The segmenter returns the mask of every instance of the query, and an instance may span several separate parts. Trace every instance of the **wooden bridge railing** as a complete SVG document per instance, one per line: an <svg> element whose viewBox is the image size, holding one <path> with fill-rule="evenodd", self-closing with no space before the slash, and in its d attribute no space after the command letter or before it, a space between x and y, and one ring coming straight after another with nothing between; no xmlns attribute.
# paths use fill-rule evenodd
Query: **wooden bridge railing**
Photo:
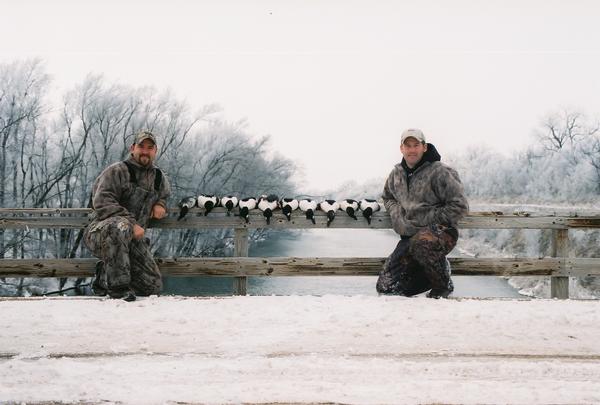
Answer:
<svg viewBox="0 0 600 405"><path fill-rule="evenodd" d="M206 217L201 209L192 209L182 221L176 221L176 209L171 209L168 217L160 221L152 221L150 227L168 229L194 228L201 229L234 228L235 232L234 241L234 257L178 258L157 258L162 274L176 276L206 275L234 277L234 294L246 294L246 276L377 275L386 258L338 258L248 257L248 230L258 228L287 229L311 229L326 228L327 218L323 212L315 212L316 225L311 224L300 211L294 211L290 222L279 211L275 212L269 226L259 210L250 212L250 223L235 215L227 216L223 208L216 208ZM570 229L585 228L589 229L600 228L600 215L579 216L575 214L563 215L520 213L506 215L499 212L472 212L458 225L462 229L551 229L553 234L552 257L532 258L450 258L453 275L538 276L551 276L551 297L568 298L569 277L600 275L600 258L572 258L568 234ZM79 229L88 224L89 209L0 209L0 229L19 228L23 229L46 228ZM79 259L0 259L0 277L90 277L93 273L95 258ZM390 217L385 211L374 214L371 225L362 217L355 221L340 211L329 228L379 229L391 229Z"/></svg>

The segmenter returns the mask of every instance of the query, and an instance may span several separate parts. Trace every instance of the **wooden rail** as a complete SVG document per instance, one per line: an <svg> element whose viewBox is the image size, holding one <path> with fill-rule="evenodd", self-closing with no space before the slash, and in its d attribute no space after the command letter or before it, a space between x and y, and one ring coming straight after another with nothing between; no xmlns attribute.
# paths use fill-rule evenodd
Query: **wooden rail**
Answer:
<svg viewBox="0 0 600 405"><path fill-rule="evenodd" d="M168 217L159 221L152 221L149 227L165 229L207 229L234 228L234 257L206 258L159 258L158 263L163 274L177 276L205 275L234 277L234 294L246 294L247 276L366 275L377 275L385 258L304 258L282 257L248 258L248 230L259 228L286 229L311 229L326 228L327 218L323 212L315 212L316 225L309 222L301 211L294 211L290 222L277 210L268 226L260 211L255 210L250 213L249 224L236 215L227 216L224 208L216 208L206 217L202 209L191 209L183 220L177 222L175 209L171 209ZM551 276L551 293L554 298L569 298L568 285L569 277L600 275L600 258L570 258L569 229L589 229L600 228L600 214L581 216L574 214L565 215L524 213L506 214L499 212L471 212L458 226L463 229L551 229L553 233L552 257L534 258L450 258L454 275L539 276ZM0 229L67 228L75 229L85 227L89 222L89 209L5 209L0 209ZM92 275L95 259L27 259L19 260L1 259L0 264L0 277L88 277ZM391 229L390 216L384 211L375 213L370 224L361 216L356 221L340 211L329 228L378 229Z"/></svg>
<svg viewBox="0 0 600 405"><path fill-rule="evenodd" d="M354 258L286 257L207 257L205 258L158 258L157 262L163 275L180 276L192 276L196 275L241 277L254 276L342 276L377 275L385 259L382 257ZM534 276L542 276L579 277L599 274L598 269L600 259L584 258L555 258L548 257L539 259L525 258L450 258L453 275ZM90 277L93 273L96 258L83 258L81 259L2 259L0 273L1 277Z"/></svg>
<svg viewBox="0 0 600 405"><path fill-rule="evenodd" d="M307 229L326 228L327 219L324 213L320 211L315 212L316 225L308 221L300 211L293 211L292 220L288 222L284 215L276 211L269 226L260 212L254 209L249 215L250 223L246 224L244 220L236 215L226 216L224 208L215 208L208 216L204 216L202 209L194 208L181 221L177 221L176 209L172 209L169 217L159 221L152 221L150 227L167 229L200 228L204 229L237 228ZM498 212L471 212L458 226L463 229L547 229L600 228L600 215L588 216L571 215L567 216L544 214L538 215L530 213L506 214ZM88 215L91 209L10 209L2 208L0 212L0 229L16 228L20 229L31 228L81 228L89 223ZM389 216L385 211L374 213L371 226L361 216L357 222L340 211L329 228L382 229L392 228Z"/></svg>

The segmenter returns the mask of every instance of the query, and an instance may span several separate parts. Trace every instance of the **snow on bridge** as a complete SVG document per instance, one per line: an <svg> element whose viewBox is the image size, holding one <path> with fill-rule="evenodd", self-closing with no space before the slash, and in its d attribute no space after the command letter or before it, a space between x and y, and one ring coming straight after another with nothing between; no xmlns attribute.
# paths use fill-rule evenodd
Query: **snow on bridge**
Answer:
<svg viewBox="0 0 600 405"><path fill-rule="evenodd" d="M600 301L562 300L431 300L424 298L345 296L253 296L220 298L151 297L132 303L94 298L0 299L0 403L42 402L75 403L333 403L372 404L403 403L554 403L600 403Z"/></svg>

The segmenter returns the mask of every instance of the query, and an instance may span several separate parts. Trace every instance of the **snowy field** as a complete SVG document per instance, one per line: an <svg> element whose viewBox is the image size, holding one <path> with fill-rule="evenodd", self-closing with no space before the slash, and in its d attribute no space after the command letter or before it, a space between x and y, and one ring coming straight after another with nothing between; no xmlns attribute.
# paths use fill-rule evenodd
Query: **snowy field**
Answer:
<svg viewBox="0 0 600 405"><path fill-rule="evenodd" d="M132 303L92 298L0 299L0 403L123 403L146 404L175 403L333 403L364 404L441 403L547 404L600 403L600 301L431 299L418 298L331 295L320 297L311 296L206 298L153 297Z"/></svg>

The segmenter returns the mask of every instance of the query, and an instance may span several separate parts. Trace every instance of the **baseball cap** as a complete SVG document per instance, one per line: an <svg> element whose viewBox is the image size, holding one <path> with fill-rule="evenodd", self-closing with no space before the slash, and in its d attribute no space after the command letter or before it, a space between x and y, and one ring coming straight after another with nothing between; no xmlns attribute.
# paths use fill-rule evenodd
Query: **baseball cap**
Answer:
<svg viewBox="0 0 600 405"><path fill-rule="evenodd" d="M134 140L134 144L141 144L144 140L148 139L150 140L156 145L157 143L155 135L151 132L146 130L142 130L135 134Z"/></svg>
<svg viewBox="0 0 600 405"><path fill-rule="evenodd" d="M420 129L406 129L402 134L401 139L401 143L403 144L404 143L406 139L411 137L416 139L420 142L422 143L426 143L426 141L425 137L423 133Z"/></svg>

